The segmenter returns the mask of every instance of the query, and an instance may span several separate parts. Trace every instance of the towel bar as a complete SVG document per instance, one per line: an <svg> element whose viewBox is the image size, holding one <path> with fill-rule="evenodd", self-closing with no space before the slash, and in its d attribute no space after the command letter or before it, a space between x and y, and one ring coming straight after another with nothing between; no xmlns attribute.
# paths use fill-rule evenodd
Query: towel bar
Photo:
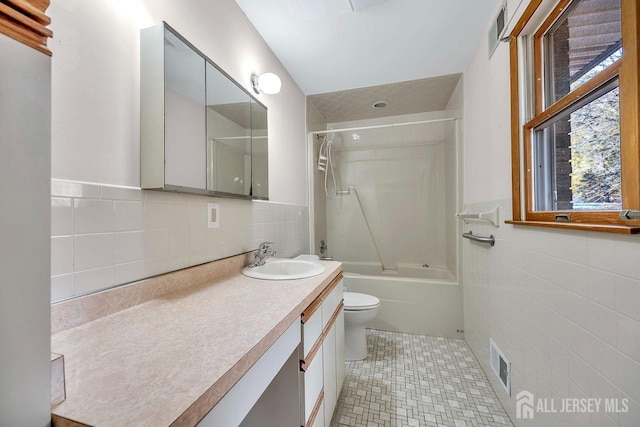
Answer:
<svg viewBox="0 0 640 427"><path fill-rule="evenodd" d="M465 238L482 243L487 243L491 245L493 247L495 244L495 239L493 235L488 236L483 236L473 235L471 230L467 233L462 233L462 237Z"/></svg>

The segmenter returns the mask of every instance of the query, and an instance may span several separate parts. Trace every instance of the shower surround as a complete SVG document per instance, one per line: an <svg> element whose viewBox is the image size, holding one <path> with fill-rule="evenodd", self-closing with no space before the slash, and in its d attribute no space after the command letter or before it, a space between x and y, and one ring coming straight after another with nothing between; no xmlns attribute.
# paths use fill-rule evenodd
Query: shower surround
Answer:
<svg viewBox="0 0 640 427"><path fill-rule="evenodd" d="M387 330L462 338L462 293L458 279L458 231L460 225L454 218L459 205L458 178L458 120L436 121L453 117L449 111L434 112L328 124L328 129L354 129L333 134L332 156L336 177L336 189L329 174L327 196L324 191L324 172L315 168L313 177L316 203L327 206L323 212L315 208L316 217L326 217L326 235L314 235L316 251L320 240L327 240L329 255L342 262L345 270L345 283L350 291L369 293L380 298L382 302L379 314L370 326ZM374 128L375 126L424 121L436 122ZM321 141L313 143L319 147Z"/></svg>

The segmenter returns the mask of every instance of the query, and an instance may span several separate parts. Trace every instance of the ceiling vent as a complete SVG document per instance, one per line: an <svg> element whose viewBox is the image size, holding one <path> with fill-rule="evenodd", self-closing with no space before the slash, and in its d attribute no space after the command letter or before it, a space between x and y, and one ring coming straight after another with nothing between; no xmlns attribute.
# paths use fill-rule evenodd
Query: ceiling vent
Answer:
<svg viewBox="0 0 640 427"><path fill-rule="evenodd" d="M507 4L506 0L505 0L502 5L497 15L494 20L489 32L488 39L489 57L490 59L498 45L502 39L506 29L507 17Z"/></svg>

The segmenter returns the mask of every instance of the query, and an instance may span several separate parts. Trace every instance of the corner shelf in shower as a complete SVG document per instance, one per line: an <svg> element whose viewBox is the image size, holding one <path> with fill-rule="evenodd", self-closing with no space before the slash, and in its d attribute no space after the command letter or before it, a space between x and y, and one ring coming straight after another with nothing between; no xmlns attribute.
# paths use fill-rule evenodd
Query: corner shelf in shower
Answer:
<svg viewBox="0 0 640 427"><path fill-rule="evenodd" d="M463 220L465 224L468 223L468 220L481 220L491 222L495 227L499 227L499 207L496 207L491 211L480 213L476 213L464 212L456 214L456 218Z"/></svg>

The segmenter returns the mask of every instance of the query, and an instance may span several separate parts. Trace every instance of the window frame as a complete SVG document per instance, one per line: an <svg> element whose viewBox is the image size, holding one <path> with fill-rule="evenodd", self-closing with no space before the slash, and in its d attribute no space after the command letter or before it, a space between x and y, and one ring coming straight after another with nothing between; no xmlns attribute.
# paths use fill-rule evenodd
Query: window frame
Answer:
<svg viewBox="0 0 640 427"><path fill-rule="evenodd" d="M533 60L530 67L521 67L521 47L525 29L545 0L531 0L510 34L511 139L513 198L513 220L506 222L513 224L633 234L640 233L640 220L625 220L619 217L621 212L627 210L640 210L640 64L640 7L635 0L621 0L623 58L613 64L557 101L544 108L544 84L543 37L563 13L575 0L559 0L550 12L542 19L542 23L528 34L532 39ZM534 128L588 96L594 91L617 78L620 91L620 148L622 175L622 211L593 211L579 210L533 211L532 145ZM524 87L528 87L531 95L523 97L520 90L522 81ZM531 117L526 117L525 106L528 102L532 106ZM527 73L532 73L533 85L525 77Z"/></svg>

